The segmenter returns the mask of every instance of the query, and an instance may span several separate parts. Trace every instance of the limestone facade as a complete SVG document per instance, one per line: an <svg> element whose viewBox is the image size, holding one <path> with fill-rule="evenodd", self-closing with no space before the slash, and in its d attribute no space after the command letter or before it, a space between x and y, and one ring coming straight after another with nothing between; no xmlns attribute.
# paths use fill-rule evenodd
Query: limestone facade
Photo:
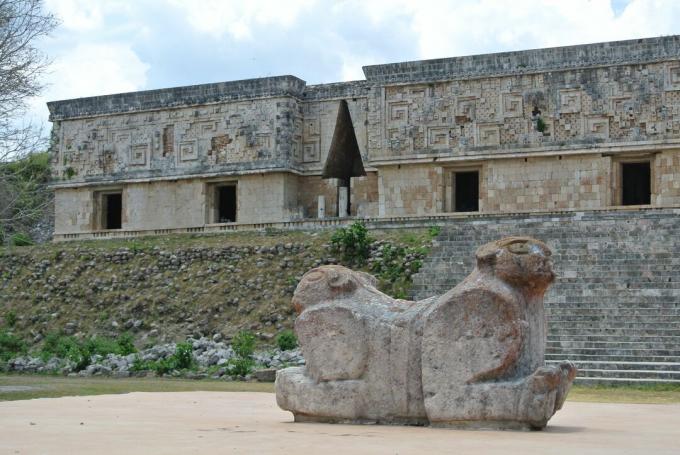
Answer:
<svg viewBox="0 0 680 455"><path fill-rule="evenodd" d="M680 206L680 36L666 37L363 67L367 80L310 86L293 75L131 93L48 103L53 124L51 146L56 204L56 238L103 233L111 229L133 232L289 222L337 216L337 181L320 178L332 139L340 100L346 100L367 176L351 179L351 216L366 218L424 216L464 211L495 213L603 209L626 205ZM111 207L120 212L120 224L103 221ZM110 194L120 194L120 201L106 198Z"/></svg>

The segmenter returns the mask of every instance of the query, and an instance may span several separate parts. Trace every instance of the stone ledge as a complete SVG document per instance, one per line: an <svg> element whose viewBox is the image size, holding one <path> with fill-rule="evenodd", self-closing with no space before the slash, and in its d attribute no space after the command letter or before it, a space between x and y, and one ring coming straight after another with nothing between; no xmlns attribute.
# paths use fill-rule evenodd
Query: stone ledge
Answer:
<svg viewBox="0 0 680 455"><path fill-rule="evenodd" d="M366 66L362 67L368 82L391 84L499 76L604 66L648 63L680 59L680 35L669 36L559 47L477 55Z"/></svg>
<svg viewBox="0 0 680 455"><path fill-rule="evenodd" d="M293 76L288 75L188 86L133 92L50 102L46 103L50 113L50 121L54 121L72 118L169 108L174 108L222 102L247 100L268 97L286 96L301 97L306 85L305 81Z"/></svg>
<svg viewBox="0 0 680 455"><path fill-rule="evenodd" d="M336 228L362 220L370 229L413 228L437 225L441 226L458 221L471 221L476 224L511 222L521 217L524 224L552 217L559 218L572 218L576 220L620 218L630 215L638 217L644 213L643 217L652 216L680 215L680 207L658 207L636 206L634 207L609 207L603 209L505 213L443 213L434 215L418 216L359 218L354 217L344 218L308 219L294 221L276 222L215 224L186 228L135 230L118 230L78 233L55 233L53 237L54 242L77 240L127 238L146 236L189 233L194 234L199 233L212 234L224 232L246 231L272 229L293 230L306 230Z"/></svg>

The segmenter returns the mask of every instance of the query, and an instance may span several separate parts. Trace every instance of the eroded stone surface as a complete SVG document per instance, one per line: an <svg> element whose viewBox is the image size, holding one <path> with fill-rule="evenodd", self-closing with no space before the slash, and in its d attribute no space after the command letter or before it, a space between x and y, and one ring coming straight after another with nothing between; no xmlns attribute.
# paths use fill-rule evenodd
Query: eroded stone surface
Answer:
<svg viewBox="0 0 680 455"><path fill-rule="evenodd" d="M313 269L303 277L293 297L293 304L299 314L295 327L307 366L279 370L276 381L277 401L280 407L293 413L297 421L426 424L471 428L543 428L563 403L576 373L575 367L569 361L555 366L544 366L546 331L543 295L554 279L550 249L540 241L524 237L509 237L483 246L476 251L477 267L463 282L444 295L414 302L390 298L376 289L374 277L339 266L325 266Z"/></svg>

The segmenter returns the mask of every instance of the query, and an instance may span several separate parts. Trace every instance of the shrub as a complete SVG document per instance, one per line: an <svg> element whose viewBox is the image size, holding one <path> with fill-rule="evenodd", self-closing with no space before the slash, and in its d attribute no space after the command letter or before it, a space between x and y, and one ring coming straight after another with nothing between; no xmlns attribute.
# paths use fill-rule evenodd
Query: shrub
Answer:
<svg viewBox="0 0 680 455"><path fill-rule="evenodd" d="M164 359L157 360L157 361L150 364L150 369L154 370L158 375L165 375L177 369L177 365L175 357L171 355L171 357Z"/></svg>
<svg viewBox="0 0 680 455"><path fill-rule="evenodd" d="M86 368L91 362L91 356L96 355L105 356L109 354L127 355L136 352L131 336L125 333L116 339L98 336L82 341L72 336L66 336L59 332L52 332L47 334L41 350L40 355L43 360L47 360L52 357L56 357L68 360L76 364L76 370L80 370Z"/></svg>
<svg viewBox="0 0 680 455"><path fill-rule="evenodd" d="M536 129L537 131L542 133L546 131L547 129L547 125L545 121L541 118L539 117L536 122Z"/></svg>
<svg viewBox="0 0 680 455"><path fill-rule="evenodd" d="M177 344L174 354L167 358L154 361L143 361L139 356L135 356L130 371L137 372L151 370L156 372L157 375L162 376L172 372L172 371L192 368L195 363L193 356L193 349L191 343L187 342Z"/></svg>
<svg viewBox="0 0 680 455"><path fill-rule="evenodd" d="M433 225L428 228L428 234L430 238L434 238L438 236L439 235L441 231L441 227L439 226Z"/></svg>
<svg viewBox="0 0 680 455"><path fill-rule="evenodd" d="M369 256L370 252L370 246L372 241L365 226L362 222L356 222L345 228L340 228L335 231L331 238L331 247L333 251L342 255L343 262L359 265L364 265Z"/></svg>
<svg viewBox="0 0 680 455"><path fill-rule="evenodd" d="M15 312L12 310L10 310L6 312L4 319L6 325L11 328L15 326L17 321L17 317Z"/></svg>
<svg viewBox="0 0 680 455"><path fill-rule="evenodd" d="M227 366L227 373L231 376L245 376L251 373L254 365L254 361L249 358L240 358L236 357L229 360Z"/></svg>
<svg viewBox="0 0 680 455"><path fill-rule="evenodd" d="M52 357L64 358L65 359L72 350L79 347L79 341L74 337L64 335L59 332L51 332L46 335L41 351L41 356L43 360L47 360Z"/></svg>
<svg viewBox="0 0 680 455"><path fill-rule="evenodd" d="M281 332L278 336L276 341L279 348L283 351L291 350L296 348L298 344L296 335L292 330L288 329Z"/></svg>
<svg viewBox="0 0 680 455"><path fill-rule="evenodd" d="M10 333L4 331L0 331L0 360L6 361L19 356L26 352L26 346L22 339Z"/></svg>
<svg viewBox="0 0 680 455"><path fill-rule="evenodd" d="M193 349L191 343L187 342L182 343L178 343L176 347L175 354L169 359L173 359L174 365L174 369L187 369L192 367L194 363L193 353Z"/></svg>
<svg viewBox="0 0 680 455"><path fill-rule="evenodd" d="M117 337L117 341L119 348L119 355L128 355L137 352L137 350L134 344L134 337L130 333L126 332Z"/></svg>
<svg viewBox="0 0 680 455"><path fill-rule="evenodd" d="M237 356L241 358L249 358L253 354L255 345L255 337L253 333L246 330L242 330L234 337L231 344L232 348Z"/></svg>
<svg viewBox="0 0 680 455"><path fill-rule="evenodd" d="M15 233L10 237L10 241L13 246L19 246L17 247L25 246L29 246L34 245L34 243L30 236L24 233Z"/></svg>

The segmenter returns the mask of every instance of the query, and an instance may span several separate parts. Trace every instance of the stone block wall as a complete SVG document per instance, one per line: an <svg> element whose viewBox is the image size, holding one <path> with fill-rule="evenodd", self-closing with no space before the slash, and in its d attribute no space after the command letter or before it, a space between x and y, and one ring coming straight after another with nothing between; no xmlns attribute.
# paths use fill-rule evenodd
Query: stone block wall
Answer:
<svg viewBox="0 0 680 455"><path fill-rule="evenodd" d="M437 213L441 211L442 203L442 181L443 173L442 168L429 165L400 165L380 168L378 176L379 196L379 216L405 216L412 215L419 216Z"/></svg>
<svg viewBox="0 0 680 455"><path fill-rule="evenodd" d="M89 188L65 188L55 192L55 232L61 234L69 234L87 232L93 231L93 206L94 202L92 193Z"/></svg>
<svg viewBox="0 0 680 455"><path fill-rule="evenodd" d="M266 168L284 168L291 159L292 145L291 137L296 136L294 119L299 106L293 98L271 98L266 100L248 101L159 111L77 119L55 123L53 131L53 171L56 183L66 185L84 182L94 183L135 178L151 178Z"/></svg>
<svg viewBox="0 0 680 455"><path fill-rule="evenodd" d="M518 212L573 209L590 209L607 207L610 193L609 171L611 167L610 159L596 155L560 156L507 160L490 160L485 167L482 176L486 185L486 199L483 204L483 210L489 212Z"/></svg>
<svg viewBox="0 0 680 455"><path fill-rule="evenodd" d="M680 209L651 209L608 212L602 211L528 216L483 216L468 220L460 219L442 225L442 231L422 269L414 279L414 297L419 299L445 293L463 280L474 267L474 252L481 244L510 235L527 235L545 241L553 251L557 279L545 298L549 326L546 358L550 363L568 359L577 363L580 382L680 382L680 236Z"/></svg>

